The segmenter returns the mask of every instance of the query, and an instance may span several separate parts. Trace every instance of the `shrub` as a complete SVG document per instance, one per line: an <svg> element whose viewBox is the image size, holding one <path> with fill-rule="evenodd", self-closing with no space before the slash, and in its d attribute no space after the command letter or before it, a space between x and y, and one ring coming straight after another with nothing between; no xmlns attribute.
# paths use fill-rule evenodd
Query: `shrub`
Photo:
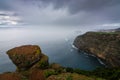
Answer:
<svg viewBox="0 0 120 80"><path fill-rule="evenodd" d="M97 68L96 70L92 71L92 75L96 75L95 76L104 78L108 80L120 80L120 68Z"/></svg>
<svg viewBox="0 0 120 80"><path fill-rule="evenodd" d="M39 68L44 69L46 69L48 66L48 62L42 61L40 61L39 64Z"/></svg>
<svg viewBox="0 0 120 80"><path fill-rule="evenodd" d="M74 72L73 68L68 67L67 66L66 71L69 72L73 73Z"/></svg>
<svg viewBox="0 0 120 80"><path fill-rule="evenodd" d="M46 78L52 75L57 75L57 72L54 70L45 70L44 74Z"/></svg>
<svg viewBox="0 0 120 80"><path fill-rule="evenodd" d="M73 80L71 75L70 75L65 79L68 80Z"/></svg>

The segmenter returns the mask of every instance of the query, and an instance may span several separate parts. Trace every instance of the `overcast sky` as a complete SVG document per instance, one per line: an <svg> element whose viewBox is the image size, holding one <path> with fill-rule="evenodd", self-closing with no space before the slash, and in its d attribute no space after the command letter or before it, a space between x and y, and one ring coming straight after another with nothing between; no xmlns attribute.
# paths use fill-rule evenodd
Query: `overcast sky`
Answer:
<svg viewBox="0 0 120 80"><path fill-rule="evenodd" d="M120 0L0 0L0 25L11 25L24 24L41 26L45 26L68 27L68 28L73 27L75 28L95 26L94 27L115 27L117 26L118 28L120 25Z"/></svg>

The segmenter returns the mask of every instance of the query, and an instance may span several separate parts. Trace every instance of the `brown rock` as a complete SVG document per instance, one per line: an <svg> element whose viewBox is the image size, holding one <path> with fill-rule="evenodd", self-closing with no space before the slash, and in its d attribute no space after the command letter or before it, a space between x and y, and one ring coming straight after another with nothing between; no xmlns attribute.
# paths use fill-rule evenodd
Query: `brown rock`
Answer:
<svg viewBox="0 0 120 80"><path fill-rule="evenodd" d="M63 67L61 65L56 63L52 63L50 66L50 68L57 70Z"/></svg>
<svg viewBox="0 0 120 80"><path fill-rule="evenodd" d="M18 68L20 70L24 70L29 68L35 64L36 62L40 60L41 56L41 50L39 46L35 45L23 45L25 46L16 47L7 51L7 53L9 57L12 61Z"/></svg>
<svg viewBox="0 0 120 80"><path fill-rule="evenodd" d="M33 69L30 75L29 80L45 80L44 72L43 71L38 69L34 69L34 71Z"/></svg>
<svg viewBox="0 0 120 80"><path fill-rule="evenodd" d="M43 54L41 54L41 59L35 64L30 68L33 69L37 69L35 68L40 69L44 69L48 68L49 64L49 61L48 56L47 56Z"/></svg>
<svg viewBox="0 0 120 80"><path fill-rule="evenodd" d="M19 74L15 73L3 73L5 74L0 74L0 80L21 80L21 78Z"/></svg>

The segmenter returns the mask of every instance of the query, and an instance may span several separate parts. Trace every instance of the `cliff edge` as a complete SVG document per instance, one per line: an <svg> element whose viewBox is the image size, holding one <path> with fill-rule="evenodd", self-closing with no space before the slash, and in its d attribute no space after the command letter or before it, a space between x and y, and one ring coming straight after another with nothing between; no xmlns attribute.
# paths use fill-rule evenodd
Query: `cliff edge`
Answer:
<svg viewBox="0 0 120 80"><path fill-rule="evenodd" d="M110 67L120 67L120 32L88 32L84 34L76 37L76 39L74 41L73 45L80 50L83 51L87 52L89 54L95 55L97 57L101 59L104 63Z"/></svg>

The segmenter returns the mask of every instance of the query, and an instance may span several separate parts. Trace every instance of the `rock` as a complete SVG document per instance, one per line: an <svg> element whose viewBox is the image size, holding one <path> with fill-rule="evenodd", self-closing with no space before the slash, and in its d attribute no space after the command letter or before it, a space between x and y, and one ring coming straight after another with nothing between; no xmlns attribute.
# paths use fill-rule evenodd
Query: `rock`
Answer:
<svg viewBox="0 0 120 80"><path fill-rule="evenodd" d="M3 73L5 74L0 74L0 80L21 80L21 76L17 73Z"/></svg>
<svg viewBox="0 0 120 80"><path fill-rule="evenodd" d="M30 68L32 69L36 69L36 68L40 69L44 69L48 68L49 64L49 61L48 56L44 55L46 54L41 54L41 59L35 64Z"/></svg>
<svg viewBox="0 0 120 80"><path fill-rule="evenodd" d="M44 74L44 72L43 71L38 69L33 69L35 70L32 70L31 74L29 76L29 80L46 80Z"/></svg>
<svg viewBox="0 0 120 80"><path fill-rule="evenodd" d="M50 66L50 68L57 70L63 68L60 64L54 63L53 62Z"/></svg>
<svg viewBox="0 0 120 80"><path fill-rule="evenodd" d="M73 43L75 47L76 47L80 50L87 52L90 54L94 55L99 58L105 63L109 66L114 67L120 67L120 32L87 32L86 34L78 36L74 41L74 43Z"/></svg>
<svg viewBox="0 0 120 80"><path fill-rule="evenodd" d="M9 57L12 61L17 67L19 70L23 70L28 69L32 66L37 62L40 60L42 53L41 55L41 50L39 46L35 45L23 45L25 46L16 47L7 51L7 53Z"/></svg>

